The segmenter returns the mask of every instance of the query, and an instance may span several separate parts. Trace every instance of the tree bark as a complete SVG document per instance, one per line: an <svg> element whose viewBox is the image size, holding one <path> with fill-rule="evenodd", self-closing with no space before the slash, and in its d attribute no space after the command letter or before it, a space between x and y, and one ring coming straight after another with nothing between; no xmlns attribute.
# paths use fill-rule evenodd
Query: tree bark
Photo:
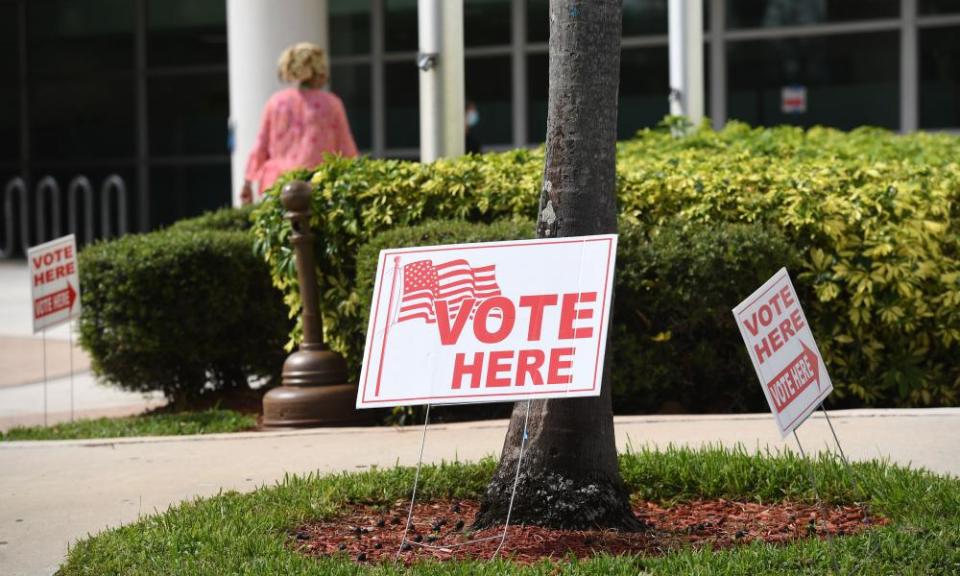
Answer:
<svg viewBox="0 0 960 576"><path fill-rule="evenodd" d="M538 237L574 236L617 232L615 167L622 0L550 0L550 76L545 167L539 205ZM610 361L606 361L600 397L530 402L527 448L524 453L510 522L569 529L610 528L633 530L643 527L631 511L627 492L619 472L614 433L610 384ZM475 524L479 529L505 522L516 473L527 402L516 403L497 470L485 493Z"/></svg>

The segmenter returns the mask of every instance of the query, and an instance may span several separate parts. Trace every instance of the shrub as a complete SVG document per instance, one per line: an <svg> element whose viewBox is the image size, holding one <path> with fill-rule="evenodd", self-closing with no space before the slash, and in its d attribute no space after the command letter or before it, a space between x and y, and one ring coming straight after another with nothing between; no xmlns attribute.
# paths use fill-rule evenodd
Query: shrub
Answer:
<svg viewBox="0 0 960 576"><path fill-rule="evenodd" d="M960 246L956 225L960 174L960 140L950 135L915 134L900 136L876 129L861 129L848 133L818 127L806 131L796 128L753 129L733 122L717 133L705 127L685 138L675 138L667 131L644 131L618 148L618 196L623 220L652 227L677 217L690 222L760 222L780 230L801 256L792 273L799 288L813 295L803 303L833 377L837 397L849 397L851 404L931 405L953 403L960 388L960 366L952 360L960 350ZM307 175L315 189L312 227L318 234L317 249L324 319L331 345L350 354L352 328L368 303L360 301L354 283L357 247L389 228L435 219L458 219L481 222L515 216L534 217L543 164L543 150L522 150L421 164L369 159L332 159ZM287 241L290 226L282 218L278 186L269 191L255 215L256 248L269 262L274 281L295 313L299 309L295 270ZM746 292L729 303L731 308Z"/></svg>
<svg viewBox="0 0 960 576"><path fill-rule="evenodd" d="M252 223L251 216L254 208L253 204L240 207L229 207L207 212L195 217L179 220L171 225L168 230L188 232L210 230L233 231L245 231L250 230Z"/></svg>
<svg viewBox="0 0 960 576"><path fill-rule="evenodd" d="M620 228L612 334L614 396L618 413L668 409L715 412L765 410L766 404L730 309L758 287L782 266L791 267L799 260L792 247L778 230L759 224L716 223L708 224L677 219L652 227L623 223Z"/></svg>
<svg viewBox="0 0 960 576"><path fill-rule="evenodd" d="M118 240L93 244L80 253L80 278L83 286L79 341L90 354L95 372L109 382L132 391L160 390L171 400L183 403L216 389L246 387L249 377L278 375L283 359L282 346L292 325L287 319L281 296L272 286L266 265L252 253L252 237L245 232L191 231L181 229L127 236Z"/></svg>

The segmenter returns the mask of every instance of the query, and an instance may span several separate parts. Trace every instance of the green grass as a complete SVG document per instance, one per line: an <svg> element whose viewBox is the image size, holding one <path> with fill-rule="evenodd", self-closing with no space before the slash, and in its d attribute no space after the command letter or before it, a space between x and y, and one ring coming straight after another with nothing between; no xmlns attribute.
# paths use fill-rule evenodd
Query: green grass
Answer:
<svg viewBox="0 0 960 576"><path fill-rule="evenodd" d="M255 575L398 574L411 573L399 566L358 566L346 558L314 559L290 551L286 546L288 531L305 521L333 516L347 502L386 503L408 497L414 473L409 467L329 476L288 477L274 486L243 494L231 492L189 503L76 543L59 575L211 575L234 574ZM854 465L863 493L854 494L842 465L826 456L814 462L821 496L832 502L869 501L873 511L891 519L891 525L826 542L806 541L783 546L756 543L728 551L676 551L660 558L600 556L589 560L519 567L502 560L491 563L480 561L417 564L412 573L433 575L518 573L534 575L651 574L830 574L836 565L847 575L859 561L861 574L960 574L960 481L876 462ZM744 452L709 448L700 450L670 449L664 452L641 451L621 456L621 469L634 496L664 502L723 497L755 501L814 500L806 463L792 454L757 456ZM420 488L422 497L476 498L482 491L496 466L489 458L477 464L454 463L424 468Z"/></svg>
<svg viewBox="0 0 960 576"><path fill-rule="evenodd" d="M0 441L31 440L56 440L110 438L138 436L155 436L204 434L250 430L256 426L256 417L229 410L211 409L205 411L168 414L161 413L118 418L105 418L81 420L59 424L52 426L16 427L5 433L0 432Z"/></svg>

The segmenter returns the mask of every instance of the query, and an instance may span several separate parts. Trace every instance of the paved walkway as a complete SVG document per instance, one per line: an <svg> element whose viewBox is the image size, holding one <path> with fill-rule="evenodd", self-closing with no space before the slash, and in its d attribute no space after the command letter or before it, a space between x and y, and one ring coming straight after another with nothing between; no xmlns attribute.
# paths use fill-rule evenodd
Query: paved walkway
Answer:
<svg viewBox="0 0 960 576"><path fill-rule="evenodd" d="M0 432L16 426L51 424L77 418L91 418L134 414L162 404L162 396L158 394L137 394L98 384L89 370L89 359L78 346L73 348L73 387L70 378L70 324L64 324L51 329L46 333L46 370L48 381L44 386L44 338L42 334L33 334L28 266L25 261L0 261Z"/></svg>
<svg viewBox="0 0 960 576"><path fill-rule="evenodd" d="M106 528L118 526L190 498L215 494L222 489L249 490L278 481L287 473L352 471L377 466L414 465L419 445L419 427L405 428L325 429L302 431L127 440L0 443L0 575L52 575L71 542ZM849 457L860 460L886 457L899 464L923 467L945 474L960 475L960 409L839 411L831 415ZM737 416L692 416L618 417L616 427L619 448L672 444L698 446L709 443L779 449L793 444L782 442L769 414ZM472 460L499 453L505 433L505 420L432 426L426 441L425 460ZM806 450L823 450L832 441L822 416L816 415L799 431Z"/></svg>

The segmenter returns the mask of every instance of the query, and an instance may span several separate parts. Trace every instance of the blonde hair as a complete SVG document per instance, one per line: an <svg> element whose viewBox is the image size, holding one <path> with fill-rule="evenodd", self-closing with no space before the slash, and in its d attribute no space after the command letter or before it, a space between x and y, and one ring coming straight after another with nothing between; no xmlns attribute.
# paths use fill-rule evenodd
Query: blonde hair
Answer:
<svg viewBox="0 0 960 576"><path fill-rule="evenodd" d="M288 47L281 55L278 61L278 75L281 81L290 82L308 83L320 78L325 82L328 77L328 63L326 55L323 49L316 45L308 42L303 42Z"/></svg>

